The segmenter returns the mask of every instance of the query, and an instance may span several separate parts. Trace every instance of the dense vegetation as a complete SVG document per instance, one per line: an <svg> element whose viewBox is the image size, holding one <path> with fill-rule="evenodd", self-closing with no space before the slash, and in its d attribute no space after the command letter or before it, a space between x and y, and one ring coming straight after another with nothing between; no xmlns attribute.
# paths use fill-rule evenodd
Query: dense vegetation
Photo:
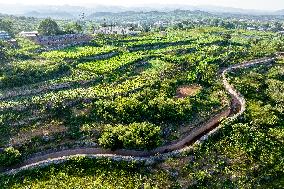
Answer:
<svg viewBox="0 0 284 189"><path fill-rule="evenodd" d="M4 63L7 59L7 52L6 50L7 46L6 48L7 45L3 42L1 40L0 45L0 64L4 64Z"/></svg>
<svg viewBox="0 0 284 189"><path fill-rule="evenodd" d="M259 32L208 27L181 30L169 30L165 33L155 32L146 33L136 36L96 36L88 45L71 47L60 50L44 51L41 47L24 40L19 41L19 49L7 49L0 70L0 146L3 150L0 157L0 169L22 161L39 152L54 151L64 148L85 147L100 147L114 149L150 150L177 140L183 137L200 123L204 122L229 106L230 100L222 84L219 70L246 60L272 56L283 47L283 41L278 34L271 32ZM57 186L67 187L76 186L84 188L101 187L119 187L124 188L155 187L162 188L191 186L196 187L209 185L216 188L223 187L257 187L269 182L274 182L283 180L283 98L283 63L278 59L279 65L242 70L230 74L231 81L247 100L247 109L244 115L233 123L224 123L224 127L219 134L203 144L195 147L194 151L176 159L170 159L148 168L139 163L113 162L106 160L76 159L63 164L21 173L13 177L5 176L0 177L0 185L9 188L33 187L37 188ZM176 93L180 89L191 90L190 94L181 97Z"/></svg>
<svg viewBox="0 0 284 189"><path fill-rule="evenodd" d="M57 186L64 188L76 187L89 188L139 188L144 186L146 188L209 188L279 188L283 187L283 182L284 176L283 169L284 163L283 134L284 130L283 109L283 104L284 100L283 95L283 76L284 72L283 61L278 61L280 64L267 67L263 66L244 70L240 70L234 73L230 74L231 82L244 94L248 104L247 109L244 115L233 123L223 123L224 126L218 134L205 143L196 146L192 152L186 153L181 158L174 158L158 163L150 168L140 163L119 162L115 162L104 159L93 160L87 158L75 159L60 165L55 165L42 169L24 172L12 177L2 176L1 183L7 188L21 188L28 187L39 188Z"/></svg>
<svg viewBox="0 0 284 189"><path fill-rule="evenodd" d="M155 125L147 123L133 123L127 126L120 125L113 127L114 126L110 126L104 132L99 140L99 143L105 148L115 149L119 148L142 149L151 149L158 146L160 141L160 127L156 127Z"/></svg>

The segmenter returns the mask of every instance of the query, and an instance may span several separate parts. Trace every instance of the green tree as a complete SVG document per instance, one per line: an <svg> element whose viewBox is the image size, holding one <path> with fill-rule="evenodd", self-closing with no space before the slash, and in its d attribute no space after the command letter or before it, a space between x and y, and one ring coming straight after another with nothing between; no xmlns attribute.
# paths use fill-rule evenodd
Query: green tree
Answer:
<svg viewBox="0 0 284 189"><path fill-rule="evenodd" d="M68 23L68 24L64 26L64 32L70 34L81 33L83 31L82 27L79 23L75 22L72 22Z"/></svg>
<svg viewBox="0 0 284 189"><path fill-rule="evenodd" d="M0 19L0 31L4 31L8 32L12 37L14 34L13 29L13 25L12 21L5 19Z"/></svg>
<svg viewBox="0 0 284 189"><path fill-rule="evenodd" d="M17 150L12 147L9 147L5 149L4 150L0 155L0 166L9 166L19 163L21 160L21 153Z"/></svg>
<svg viewBox="0 0 284 189"><path fill-rule="evenodd" d="M146 24L143 24L142 27L143 32L150 32L151 30L151 29L150 25Z"/></svg>
<svg viewBox="0 0 284 189"><path fill-rule="evenodd" d="M49 18L48 18L44 20L40 23L38 30L39 34L44 35L50 36L51 35L57 35L61 33L60 29L57 23L53 20Z"/></svg>
<svg viewBox="0 0 284 189"><path fill-rule="evenodd" d="M7 48L7 47L6 43L5 43L1 41L0 42L0 66L1 64L2 63L8 59Z"/></svg>

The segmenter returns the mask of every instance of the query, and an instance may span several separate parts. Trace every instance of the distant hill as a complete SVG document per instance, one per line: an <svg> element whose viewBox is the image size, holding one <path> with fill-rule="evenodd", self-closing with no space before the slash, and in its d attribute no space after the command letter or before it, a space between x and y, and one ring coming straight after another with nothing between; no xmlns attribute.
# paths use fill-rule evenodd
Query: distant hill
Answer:
<svg viewBox="0 0 284 189"><path fill-rule="evenodd" d="M275 14L280 15L284 15L284 9L282 10L276 11Z"/></svg>
<svg viewBox="0 0 284 189"><path fill-rule="evenodd" d="M44 18L48 17L56 19L73 19L75 18L74 15L71 14L67 12L53 11L46 12L30 11L32 12L28 12L24 14L25 16L29 17Z"/></svg>
<svg viewBox="0 0 284 189"><path fill-rule="evenodd" d="M45 6L37 5L33 6L21 5L10 5L0 4L0 13L5 14L11 14L15 15L32 17L41 18L49 17L57 19L71 19L79 16L81 13L86 11L86 8L77 6L71 6L67 5L61 6Z"/></svg>
<svg viewBox="0 0 284 189"><path fill-rule="evenodd" d="M134 7L112 6L99 5L79 6L64 5L60 6L34 5L25 5L17 4L13 5L9 4L0 4L0 13L35 17L40 18L46 17L50 17L60 19L67 19L78 18L80 14L84 13L91 18L95 16L103 16L105 13L110 14L114 13L131 14L134 12L149 12L153 11L164 12L170 12L178 9L181 10L185 10L194 11L199 10L204 12L213 13L232 13L236 14L259 15L284 15L284 10L281 10L274 12L255 10L242 9L229 7L211 6L201 6L179 5L167 5L155 4L151 5Z"/></svg>
<svg viewBox="0 0 284 189"><path fill-rule="evenodd" d="M204 11L194 10L195 11L187 10L175 10L173 11L163 11L165 12L159 11L147 11L149 12L142 11L138 12L132 11L119 12L115 13L111 12L97 12L92 14L87 17L89 19L103 20L105 19L109 21L112 20L112 21L116 21L118 19L122 20L121 19L125 18L125 20L132 21L142 20L142 21L147 19L148 21L150 20L154 20L152 21L158 20L162 18L168 18L173 17L177 19L180 18L190 17L195 16L212 16L212 14Z"/></svg>

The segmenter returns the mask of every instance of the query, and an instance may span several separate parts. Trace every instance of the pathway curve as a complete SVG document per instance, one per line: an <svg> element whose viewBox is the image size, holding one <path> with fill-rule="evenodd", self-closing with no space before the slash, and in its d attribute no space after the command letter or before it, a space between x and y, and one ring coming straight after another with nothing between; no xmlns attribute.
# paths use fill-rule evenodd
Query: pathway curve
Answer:
<svg viewBox="0 0 284 189"><path fill-rule="evenodd" d="M223 84L226 90L231 96L236 103L236 106L240 107L235 114L231 115L231 107L227 108L196 128L184 138L171 144L157 148L153 150L149 151L144 151L126 150L122 149L113 151L107 149L97 148L81 148L65 150L46 154L34 157L26 160L20 165L15 168L1 173L8 174L14 174L20 171L37 167L42 167L47 166L51 164L56 164L64 162L75 156L86 156L94 158L101 157L107 157L118 161L122 160L127 161L146 161L147 164L151 164L160 159L163 159L177 155L184 151L192 149L192 146L188 145L197 142L201 142L207 139L211 135L219 130L218 124L222 118L236 119L238 117L244 112L246 107L246 103L245 99L233 86L229 84L228 80L226 77L227 73L235 69L251 67L259 64L263 64L272 63L276 58L264 58L236 65L230 66L222 71L222 76Z"/></svg>

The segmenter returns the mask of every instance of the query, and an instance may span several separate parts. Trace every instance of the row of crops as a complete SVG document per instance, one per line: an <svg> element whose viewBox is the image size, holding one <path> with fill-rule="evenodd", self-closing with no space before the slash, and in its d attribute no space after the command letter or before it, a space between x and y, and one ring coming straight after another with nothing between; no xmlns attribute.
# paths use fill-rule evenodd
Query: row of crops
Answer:
<svg viewBox="0 0 284 189"><path fill-rule="evenodd" d="M74 158L63 164L53 165L43 168L23 172L14 176L0 176L0 183L6 188L25 188L29 187L40 188L45 188L57 186L64 188L70 188L74 187L79 188L138 188L142 187L155 188L273 188L283 188L283 169L284 163L283 159L284 155L283 142L283 116L284 98L283 79L284 71L283 60L278 60L276 65L264 66L259 66L249 69L242 69L229 74L230 82L245 96L247 103L247 109L244 116L230 124L224 123L218 135L210 138L207 142L195 146L193 151L184 154L180 157L176 158L172 158L159 162L153 166L146 165L136 162L114 161L103 158L94 159L86 158ZM104 135L117 132L118 124L114 129L108 128L109 130ZM122 129L131 129L136 124L132 124L129 128ZM121 141L125 137L129 137L129 135L121 137Z"/></svg>
<svg viewBox="0 0 284 189"><path fill-rule="evenodd" d="M156 139L151 148L166 144L178 139L184 135L183 130L188 130L184 125L195 125L202 120L207 119L229 105L229 100L224 90L217 71L229 65L256 58L271 55L277 51L274 44L279 43L279 39L273 33L259 34L259 41L255 42L248 38L238 38L233 35L238 32L245 33L244 31L230 31L213 28L202 28L185 31L174 31L164 35L156 33L136 37L116 38L97 37L92 45L71 47L66 49L46 52L36 51L32 49L26 50L30 56L23 58L18 52L20 58L8 62L0 71L0 147L6 148L11 145L21 153L23 159L35 153L46 150L57 150L63 147L70 148L77 146L103 146L108 147L114 144L104 144L112 137L118 133L131 133L120 140L123 144L114 148L147 149L145 145L150 141L141 141L145 137L142 131L148 131L149 140ZM177 89L182 86L189 86L198 85L200 89L194 95L183 98L176 98ZM223 36L228 33L232 35L231 40ZM115 128L117 132L111 133L111 127ZM123 143L130 140L131 145ZM144 130L139 130L139 123ZM135 139L133 133L137 133ZM18 140L22 137L26 140ZM135 125L128 130L131 125Z"/></svg>

